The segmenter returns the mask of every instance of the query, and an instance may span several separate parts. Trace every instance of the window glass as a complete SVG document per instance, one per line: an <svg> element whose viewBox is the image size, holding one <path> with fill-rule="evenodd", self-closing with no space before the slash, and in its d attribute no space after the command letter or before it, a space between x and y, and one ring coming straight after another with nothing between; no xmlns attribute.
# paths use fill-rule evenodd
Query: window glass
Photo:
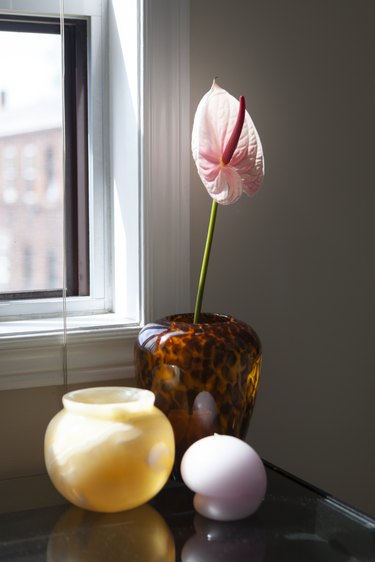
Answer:
<svg viewBox="0 0 375 562"><path fill-rule="evenodd" d="M0 52L7 55L0 58L0 291L14 293L26 291L40 291L61 289L63 285L63 221L62 126L61 39L59 34L0 30Z"/></svg>

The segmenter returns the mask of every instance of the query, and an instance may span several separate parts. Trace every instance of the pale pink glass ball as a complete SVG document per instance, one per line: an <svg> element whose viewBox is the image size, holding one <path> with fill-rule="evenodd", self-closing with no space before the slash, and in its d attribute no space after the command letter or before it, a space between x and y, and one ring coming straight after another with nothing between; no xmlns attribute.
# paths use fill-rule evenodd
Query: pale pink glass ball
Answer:
<svg viewBox="0 0 375 562"><path fill-rule="evenodd" d="M256 511L264 498L267 485L267 479L263 462L253 448L245 442L235 437L224 435L215 434L198 441L191 445L182 458L181 467L181 475L185 484L196 493L194 499L194 506L197 512L206 517L217 520L226 521L241 519L250 515Z"/></svg>

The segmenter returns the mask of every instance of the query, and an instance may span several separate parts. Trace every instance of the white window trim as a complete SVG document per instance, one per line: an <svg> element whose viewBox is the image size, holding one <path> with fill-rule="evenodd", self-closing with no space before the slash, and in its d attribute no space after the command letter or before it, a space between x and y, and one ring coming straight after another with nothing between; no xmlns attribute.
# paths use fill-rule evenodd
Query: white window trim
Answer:
<svg viewBox="0 0 375 562"><path fill-rule="evenodd" d="M107 172L117 212L113 215L108 208L108 219L114 222L114 258L111 272L116 280L116 287L125 287L114 295L115 310L105 314L71 318L66 343L69 383L99 382L119 378L125 382L133 378L133 348L136 335L143 324L166 314L190 309L189 234L189 170L190 160L189 79L189 0L108 0L110 70L108 93L111 111L109 120L110 158ZM62 367L64 351L63 335L52 318L43 322L48 331L41 334L37 328L38 320L24 321L17 333L0 338L0 389L21 388L62 384ZM141 245L135 257L131 246L122 254L128 235L121 222L127 207L120 207L124 197L137 197L140 192L139 213L129 225L139 230ZM135 319L124 318L121 310L124 299L134 303ZM140 261L134 278L124 277L124 270L131 259ZM123 136L125 122L128 127L130 115L137 117L130 136ZM125 64L121 73L113 65L120 54ZM0 0L0 9L12 9L13 2ZM76 6L76 0L65 0L65 12L69 13L69 5ZM43 13L44 0L34 0ZM128 87L128 104L123 97L124 87ZM137 290L137 277L141 284L141 291ZM124 194L124 185L129 186L130 191ZM134 52L137 56L138 64L134 64ZM133 175L129 181L129 168ZM137 147L134 158L134 141Z"/></svg>
<svg viewBox="0 0 375 562"><path fill-rule="evenodd" d="M67 17L89 17L89 48L91 55L88 60L89 76L89 108L88 112L89 130L88 149L89 153L90 231L90 239L95 239L95 244L90 244L90 297L72 297L66 299L66 309L69 314L89 314L102 313L111 309L112 295L108 289L110 285L104 274L109 270L110 253L105 246L106 240L103 233L110 228L105 211L108 206L105 201L108 196L109 180L103 165L108 153L108 145L105 124L108 120L108 97L105 92L108 70L105 63L107 55L106 28L108 0L93 0L89 2L85 0L64 0L62 6ZM2 322L0 333L19 331L17 319L35 317L56 317L56 326L62 326L58 318L62 312L61 298L0 301L0 315ZM11 3L0 0L1 13L13 13L32 16L43 15L59 18L60 4L59 0L44 2L40 0L20 0ZM39 320L39 327L35 323L35 330L44 331L43 321ZM9 10L5 5L10 5Z"/></svg>

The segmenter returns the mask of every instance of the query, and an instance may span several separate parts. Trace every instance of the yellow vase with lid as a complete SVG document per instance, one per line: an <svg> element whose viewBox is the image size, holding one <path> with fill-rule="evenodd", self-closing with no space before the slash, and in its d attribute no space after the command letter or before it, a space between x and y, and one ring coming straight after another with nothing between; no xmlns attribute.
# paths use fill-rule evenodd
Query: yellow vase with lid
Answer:
<svg viewBox="0 0 375 562"><path fill-rule="evenodd" d="M155 395L150 391L136 388L116 387L102 387L72 391L63 396L63 408L51 421L46 430L44 447L45 461L48 473L55 487L68 501L81 508L102 512L116 512L134 508L146 502L159 492L166 482L171 472L174 460L175 450L173 430L166 416L154 406Z"/></svg>

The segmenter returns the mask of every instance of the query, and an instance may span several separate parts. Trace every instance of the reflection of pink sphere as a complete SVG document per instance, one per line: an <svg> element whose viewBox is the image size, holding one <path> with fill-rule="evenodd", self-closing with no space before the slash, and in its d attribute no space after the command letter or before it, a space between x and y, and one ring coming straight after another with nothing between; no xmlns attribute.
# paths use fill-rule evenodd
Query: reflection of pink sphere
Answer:
<svg viewBox="0 0 375 562"><path fill-rule="evenodd" d="M196 493L194 500L195 509L202 515L214 519L226 521L240 519L255 512L264 498L267 480L263 463L257 453L245 442L235 437L215 434L195 442L186 452L181 463L181 475L186 485Z"/></svg>
<svg viewBox="0 0 375 562"><path fill-rule="evenodd" d="M185 544L182 550L181 557L182 562L260 562L263 560L264 550L263 544L260 549L258 544L253 544L254 541L245 539L234 541L210 541L199 535L193 535Z"/></svg>

